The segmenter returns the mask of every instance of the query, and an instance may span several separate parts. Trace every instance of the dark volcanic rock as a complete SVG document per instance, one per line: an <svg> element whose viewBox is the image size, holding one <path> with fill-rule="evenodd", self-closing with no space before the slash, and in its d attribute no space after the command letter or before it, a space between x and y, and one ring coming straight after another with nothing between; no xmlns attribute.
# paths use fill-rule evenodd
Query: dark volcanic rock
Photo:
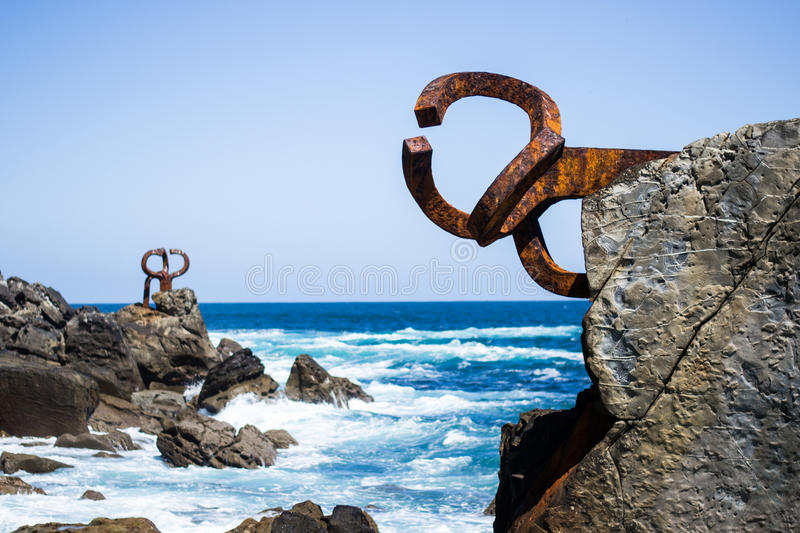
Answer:
<svg viewBox="0 0 800 533"><path fill-rule="evenodd" d="M95 379L102 393L129 399L131 393L145 387L130 349L122 333L122 329L112 315L107 315L91 308L82 308L66 323L66 350L65 361L68 366Z"/></svg>
<svg viewBox="0 0 800 533"><path fill-rule="evenodd" d="M192 464L220 468L228 466L252 469L273 464L276 457L276 452L271 440L253 426L247 425L241 428L237 434L230 424L187 411L183 413L176 421L169 423L163 432L158 435L157 446L165 460L172 465L182 467Z"/></svg>
<svg viewBox="0 0 800 533"><path fill-rule="evenodd" d="M219 411L235 396L246 393L254 393L262 397L272 397L278 388L278 384L269 376L264 374L264 366L256 356L252 355L252 351L246 348L238 351L222 362L210 369L198 397L198 405L214 413Z"/></svg>
<svg viewBox="0 0 800 533"><path fill-rule="evenodd" d="M81 499L86 499L95 501L106 500L105 496L101 493L97 491L91 490L86 490L80 498Z"/></svg>
<svg viewBox="0 0 800 533"><path fill-rule="evenodd" d="M331 403L338 407L348 407L348 401L353 398L369 402L374 400L371 396L364 392L361 387L345 378L332 376L312 358L306 354L301 354L296 359L292 367L285 389L286 395L289 399L312 403Z"/></svg>
<svg viewBox="0 0 800 533"><path fill-rule="evenodd" d="M54 365L23 360L11 352L0 353L0 425L1 429L18 436L52 436L70 432L79 433L87 430L87 421L98 403L98 393L97 384L91 379L73 370Z"/></svg>
<svg viewBox="0 0 800 533"><path fill-rule="evenodd" d="M793 531L800 522L797 489L800 478L797 458L800 453L800 276L800 119L749 126L691 144L676 156L623 172L613 183L583 200L582 225L588 279L593 302L583 321L585 362L598 394L600 407L617 420L598 442L553 483L534 475L526 490L540 482L547 487L538 499L530 498L500 522L502 509L508 509L498 490L496 531L532 532L549 531ZM532 445L549 437L533 428ZM543 462L557 465L561 459L557 452ZM517 453L535 455L534 448Z"/></svg>
<svg viewBox="0 0 800 533"><path fill-rule="evenodd" d="M125 307L115 314L145 383L157 382L169 385L182 385L205 376L210 368L221 361L221 357L210 342L193 290L186 288L154 294L152 298L156 304L156 310L136 304Z"/></svg>
<svg viewBox="0 0 800 533"><path fill-rule="evenodd" d="M46 494L45 491L40 488L34 487L23 481L20 478L12 476L0 476L0 495L27 494Z"/></svg>
<svg viewBox="0 0 800 533"><path fill-rule="evenodd" d="M52 472L60 468L72 468L72 466L58 461L29 454L19 454L7 452L0 453L0 469L7 474L13 474L21 470L30 473L47 473Z"/></svg>
<svg viewBox="0 0 800 533"><path fill-rule="evenodd" d="M140 447L134 443L130 436L126 433L118 431L112 431L106 434L95 434L85 433L76 435L68 434L64 434L58 437L54 445L57 447L78 448L82 448L100 450L108 452L114 452L118 450L127 451L140 449Z"/></svg>
<svg viewBox="0 0 800 533"><path fill-rule="evenodd" d="M310 501L305 501L294 505L289 511L278 508L268 510L269 515L263 517L259 520L249 518L245 520L238 526L226 533L379 533L378 528L371 516L364 511L356 507L342 505L336 506L330 516L324 516L320 506Z"/></svg>
<svg viewBox="0 0 800 533"><path fill-rule="evenodd" d="M342 505L337 505L334 509L331 516L327 517L328 527L327 529L328 533L378 533L377 525L369 514L357 507Z"/></svg>
<svg viewBox="0 0 800 533"><path fill-rule="evenodd" d="M224 391L241 382L257 378L264 373L264 367L260 360L252 354L251 349L241 349L220 363L210 369L199 395L200 401Z"/></svg>
<svg viewBox="0 0 800 533"><path fill-rule="evenodd" d="M291 511L285 511L273 519L270 533L326 533L327 530L323 522L306 515Z"/></svg>
<svg viewBox="0 0 800 533"><path fill-rule="evenodd" d="M20 527L12 533L161 533L150 520L143 518L120 518L116 519L100 518L96 518L88 524L73 524L51 523Z"/></svg>

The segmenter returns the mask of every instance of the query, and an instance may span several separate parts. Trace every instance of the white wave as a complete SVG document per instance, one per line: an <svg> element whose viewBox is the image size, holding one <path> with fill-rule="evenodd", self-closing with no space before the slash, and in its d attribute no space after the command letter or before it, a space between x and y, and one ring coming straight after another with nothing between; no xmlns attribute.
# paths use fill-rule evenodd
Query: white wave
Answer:
<svg viewBox="0 0 800 533"><path fill-rule="evenodd" d="M463 467L472 463L472 458L468 456L453 456L455 457L435 458L428 459L424 458L418 458L411 461L409 465L412 469L420 471L430 475L439 475L457 468Z"/></svg>
<svg viewBox="0 0 800 533"><path fill-rule="evenodd" d="M452 430L447 432L442 442L443 445L449 447L464 447L468 445L473 445L482 442L482 439L474 436L470 436L459 430Z"/></svg>
<svg viewBox="0 0 800 533"><path fill-rule="evenodd" d="M234 329L209 331L209 335L216 346L223 337L231 337L244 346L248 344L268 340L280 341L292 336L321 336L333 338L342 342L363 341L397 341L408 340L453 339L506 338L512 339L546 337L571 337L580 334L582 327L573 325L555 326L491 327L487 328L471 327L455 330L418 330L410 327L388 333L366 332L343 332L307 330L301 331L286 330L277 328L261 329Z"/></svg>

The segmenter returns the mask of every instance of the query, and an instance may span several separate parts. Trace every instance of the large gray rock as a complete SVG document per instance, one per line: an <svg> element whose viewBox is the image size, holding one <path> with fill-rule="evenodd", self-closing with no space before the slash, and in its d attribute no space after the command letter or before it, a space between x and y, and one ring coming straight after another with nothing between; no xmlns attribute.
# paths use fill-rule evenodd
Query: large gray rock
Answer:
<svg viewBox="0 0 800 533"><path fill-rule="evenodd" d="M155 310L138 304L130 305L114 314L121 327L125 338L145 383L157 382L169 385L181 385L204 377L210 368L223 360L210 341L193 290L186 288L156 293L152 297L157 306Z"/></svg>
<svg viewBox="0 0 800 533"><path fill-rule="evenodd" d="M122 329L112 315L108 315L89 307L80 309L69 321L66 325L65 361L68 366L95 379L102 393L130 399L130 394L145 387L130 349L122 333Z"/></svg>
<svg viewBox="0 0 800 533"><path fill-rule="evenodd" d="M223 468L227 466L251 469L273 465L276 457L276 452L271 440L256 428L250 425L243 426L237 433L230 424L185 410L176 421L169 423L163 432L158 435L157 446L164 459L173 466L184 467L192 464L217 468Z"/></svg>
<svg viewBox="0 0 800 533"><path fill-rule="evenodd" d="M213 413L217 413L235 396L246 393L253 393L264 398L273 397L278 388L278 384L268 375L264 375L264 367L260 360L252 354L250 349L245 348L236 352L226 359L210 369L198 397L198 405Z"/></svg>
<svg viewBox="0 0 800 533"><path fill-rule="evenodd" d="M800 523L796 492L800 474L797 458L800 453L800 296L800 120L745 126L732 135L722 134L690 144L678 156L625 172L611 185L584 200L582 224L589 284L594 302L584 320L584 352L603 407L618 421L585 456L577 457L568 473L549 486L545 494L512 517L510 531L572 530L623 531L791 531Z"/></svg>
<svg viewBox="0 0 800 533"><path fill-rule="evenodd" d="M16 354L7 352L0 352L0 415L0 429L17 436L55 436L70 432L78 433L87 431L87 421L98 404L98 389L95 381L71 369L34 360L28 361L21 358Z"/></svg>
<svg viewBox="0 0 800 533"><path fill-rule="evenodd" d="M301 354L295 360L285 387L286 396L293 400L312 403L330 403L338 407L348 407L349 399L359 399L370 403L374 399L358 385L345 378L332 376L312 358L306 354Z"/></svg>

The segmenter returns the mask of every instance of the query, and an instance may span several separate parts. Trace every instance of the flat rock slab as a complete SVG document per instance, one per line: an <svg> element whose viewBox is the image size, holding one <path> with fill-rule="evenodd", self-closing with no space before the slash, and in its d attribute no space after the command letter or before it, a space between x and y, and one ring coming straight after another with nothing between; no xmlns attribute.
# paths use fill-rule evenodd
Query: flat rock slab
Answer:
<svg viewBox="0 0 800 533"><path fill-rule="evenodd" d="M19 454L7 452L0 453L0 469L7 474L13 474L21 470L30 473L49 473L61 468L72 468L72 466L58 461L29 454Z"/></svg>
<svg viewBox="0 0 800 533"><path fill-rule="evenodd" d="M51 523L28 526L24 526L17 529L12 533L161 533L150 520L143 518L122 518L116 519L100 518L96 518L88 524L73 524Z"/></svg>

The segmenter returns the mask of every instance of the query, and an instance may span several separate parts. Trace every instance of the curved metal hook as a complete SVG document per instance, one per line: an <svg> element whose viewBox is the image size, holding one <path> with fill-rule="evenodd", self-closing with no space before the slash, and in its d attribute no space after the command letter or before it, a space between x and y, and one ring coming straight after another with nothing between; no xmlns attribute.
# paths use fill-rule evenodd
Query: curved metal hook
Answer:
<svg viewBox="0 0 800 533"><path fill-rule="evenodd" d="M522 264L534 280L548 290L565 296L589 297L586 274L570 272L558 266L548 252L537 219L548 206L562 199L583 197L610 183L619 172L635 164L668 156L676 152L664 151L582 148L565 148L561 135L560 114L555 102L545 93L534 86L510 77L484 72L467 72L446 75L432 81L423 90L414 108L419 127L440 125L449 106L459 99L471 96L488 96L516 104L528 114L531 125L531 140L494 180L469 215L446 202L436 188L431 171L432 149L424 136L404 140L402 160L406 183L416 202L429 219L447 231L459 237L474 239L483 247L512 233Z"/></svg>
<svg viewBox="0 0 800 533"><path fill-rule="evenodd" d="M168 254L164 248L148 250L143 256L141 262L141 267L143 271L147 276L144 287L143 300L143 306L147 307L149 303L150 285L153 279L159 279L159 291L172 290L172 280L177 277L182 275L189 269L189 258L181 249L170 249L169 253L175 255L182 255L184 262L183 266L177 271L170 274L169 269ZM153 254L162 257L162 269L159 271L154 271L148 268L147 261Z"/></svg>

